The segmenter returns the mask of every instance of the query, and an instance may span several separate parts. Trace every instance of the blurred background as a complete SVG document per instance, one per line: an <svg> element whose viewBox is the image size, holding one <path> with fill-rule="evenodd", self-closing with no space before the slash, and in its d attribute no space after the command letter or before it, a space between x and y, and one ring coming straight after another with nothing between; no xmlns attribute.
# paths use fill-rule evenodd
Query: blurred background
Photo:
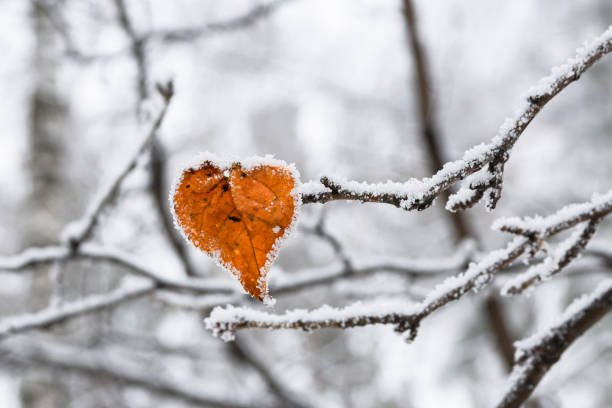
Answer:
<svg viewBox="0 0 612 408"><path fill-rule="evenodd" d="M176 93L152 150L139 159L138 167L126 180L117 199L102 215L92 240L135 253L140 261L169 276L189 275L234 280L204 255L177 239L168 221L167 192L181 165L202 150L241 156L270 154L296 165L304 182L327 173L370 182L429 176L438 168L424 137L416 66L405 5L399 0L225 0L0 0L0 255L13 255L33 246L57 245L64 226L82 215L98 190L109 182L132 157L157 107L153 85L173 78ZM521 339L559 314L575 296L590 291L611 269L599 264L586 269L575 268L527 296L500 299L493 290L465 298L426 320L414 344L407 344L388 327L303 332L258 330L240 332L237 343L225 344L204 329L202 321L210 308L178 307L149 296L54 326L0 339L0 406L10 408L215 406L168 393L164 381L210 394L232 406L392 407L488 407L502 395L508 370L495 322L503 321L509 340ZM522 135L506 167L503 197L494 213L487 213L480 204L462 214L470 234L461 234L441 201L424 212L404 212L389 205L340 202L304 206L298 230L285 244L275 265L287 275L339 262L333 244L312 229L317 223L342 246L345 255L398 256L433 259L452 255L459 238L475 238L483 251L499 248L510 238L488 227L499 216L544 214L612 187L612 59L606 57L549 104ZM576 48L604 31L612 22L612 4L609 0L553 1L413 1L413 23L426 65L428 118L435 126L439 154L444 160L460 158L465 149L492 138L505 117L512 114L531 85L574 54ZM0 271L0 317L31 312L115 288L127 271L109 264L78 260L11 273ZM608 318L576 343L539 386L535 403L542 407L612 407L612 321ZM442 276L419 280L382 272L368 277L279 296L274 310L350 304L359 299L422 297ZM80 371L54 360L18 354L23 346L60 350L73 359L93 357L152 381L140 383L101 370ZM594 240L601 245L612 242L611 226L603 224Z"/></svg>

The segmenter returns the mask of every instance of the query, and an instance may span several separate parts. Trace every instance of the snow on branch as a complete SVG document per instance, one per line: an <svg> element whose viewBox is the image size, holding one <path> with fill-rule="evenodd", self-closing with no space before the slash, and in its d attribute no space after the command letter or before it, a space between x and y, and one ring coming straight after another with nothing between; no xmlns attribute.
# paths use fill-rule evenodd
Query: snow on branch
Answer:
<svg viewBox="0 0 612 408"><path fill-rule="evenodd" d="M357 303L344 308L335 308L325 305L313 311L299 310L289 311L282 315L278 315L252 309L229 306L225 308L216 307L205 321L208 329L225 340L233 340L235 331L250 328L289 329L300 329L308 331L324 328L346 328L364 326L375 324L393 324L397 332L403 335L406 340L411 341L416 337L421 320L446 304L458 299L470 291L479 289L491 280L496 272L508 265L522 254L528 246L529 240L518 237L505 248L493 252L479 262L471 264L466 273L448 278L439 285L420 303L415 304L396 301L379 301L371 303Z"/></svg>
<svg viewBox="0 0 612 408"><path fill-rule="evenodd" d="M542 262L530 268L525 272L506 282L502 289L502 294L507 295L519 294L533 285L549 279L568 265L580 255L595 233L600 221L612 212L612 190L604 194L595 194L589 202L569 205L563 208L552 215L545 217L538 216L522 218L517 217L497 219L493 224L491 228L523 236L532 241L532 250L537 251L542 245L544 239L561 231L573 227L584 222L584 226L578 229L568 238L558 245L555 251Z"/></svg>
<svg viewBox="0 0 612 408"><path fill-rule="evenodd" d="M62 241L67 244L73 249L76 249L81 243L89 238L96 224L98 219L105 207L112 203L119 191L121 185L125 179L136 167L139 158L151 144L165 117L169 105L172 99L174 91L172 82L171 81L164 85L158 84L157 89L163 100L163 105L154 122L135 153L125 167L104 190L99 193L97 197L93 200L85 214L82 218L69 224L64 230L62 234Z"/></svg>
<svg viewBox="0 0 612 408"><path fill-rule="evenodd" d="M532 287L536 284L550 279L568 265L579 256L595 233L601 218L594 218L585 224L584 227L577 230L557 247L553 254L540 263L515 277L504 284L501 291L502 295L512 295L519 294L528 288Z"/></svg>
<svg viewBox="0 0 612 408"><path fill-rule="evenodd" d="M567 348L605 315L612 310L612 278L601 283L594 292L577 299L573 302L559 318L548 327L523 340L516 342L515 364L509 380L508 388L496 408L518 408L528 399L543 377L560 358Z"/></svg>
<svg viewBox="0 0 612 408"><path fill-rule="evenodd" d="M475 250L473 242L467 241L458 247L456 252L447 257L425 258L395 257L362 257L351 260L351 268L347 269L346 263L333 264L315 269L308 269L290 274L283 273L279 270L273 275L272 290L277 294L286 294L346 279L365 277L378 272L390 272L413 277L432 277L457 271L466 266ZM234 289L234 285L224 280L192 278L170 278L139 262L134 255L111 247L84 243L74 253L61 246L54 246L28 249L21 254L0 258L0 271L22 271L34 266L72 259L85 259L112 263L125 268L135 274L153 280L158 288L168 291L190 292L195 294L217 296L218 299L228 299L239 300L243 297ZM210 298L205 303L210 303Z"/></svg>
<svg viewBox="0 0 612 408"><path fill-rule="evenodd" d="M577 55L562 65L553 69L550 75L542 79L528 91L524 104L519 108L513 117L506 119L490 143L478 145L464 153L462 159L447 163L432 177L419 180L411 179L402 183L390 182L374 184L364 183L327 176L322 177L319 182L306 182L300 191L303 203L324 203L335 200L355 200L363 202L387 203L406 210L422 210L428 208L439 194L461 180L466 179L464 187L450 197L447 203L447 209L454 211L473 206L484 197L487 209L494 209L501 195L504 166L514 145L529 124L546 104L572 82L576 81L586 70L606 54L612 51L612 26L600 36L584 47L577 50Z"/></svg>
<svg viewBox="0 0 612 408"><path fill-rule="evenodd" d="M116 380L120 384L145 388L155 393L188 402L192 406L224 408L246 408L254 405L244 402L234 402L226 396L217 395L213 392L202 390L202 384L175 380L129 362L110 353L101 353L95 350L89 350L79 347L65 345L56 343L19 339L17 343L0 345L0 359L3 363L18 366L46 368L54 370L61 370L71 373L88 376L98 379L102 377Z"/></svg>
<svg viewBox="0 0 612 408"><path fill-rule="evenodd" d="M431 291L422 302L407 306L394 303L386 303L382 306L358 303L341 309L326 306L312 311L300 310L287 312L282 315L229 306L225 308L216 307L205 321L208 329L225 340L232 340L235 331L250 328L289 329L303 329L308 331L316 329L332 327L343 328L363 326L374 324L392 324L399 333L403 333L408 341L416 337L421 320L447 304L457 300L470 291L477 291L489 283L498 272L507 267L534 246L532 237L519 235L504 248L492 251L477 262L472 262L464 273L449 277ZM570 262L591 237L599 220L610 211L606 203L612 192L602 195L594 195L590 203L566 206L550 217L546 217L540 238L542 240L590 219L590 223L575 236L560 246L561 255L556 258L556 264L562 268ZM330 281L323 276L310 278L311 281ZM359 264L352 261L354 271L359 270ZM589 213L591 218L584 216L583 212ZM503 225L503 222L497 222L496 226Z"/></svg>
<svg viewBox="0 0 612 408"><path fill-rule="evenodd" d="M134 255L111 247L84 243L73 253L65 247L55 246L40 248L31 248L18 255L6 257L0 257L0 271L21 271L34 266L72 259L84 259L107 262L126 268L132 273L149 279L153 281L157 289L163 289L203 294L235 294L236 290L232 284L224 280L203 279L197 278L171 278L139 262Z"/></svg>
<svg viewBox="0 0 612 408"><path fill-rule="evenodd" d="M572 227L582 222L598 218L604 217L612 212L612 189L604 194L594 194L589 202L572 204L565 206L554 214L545 217L539 216L521 218L519 217L501 218L496 220L492 225L492 229L525 236L531 239L536 239L556 234L558 232Z"/></svg>
<svg viewBox="0 0 612 408"><path fill-rule="evenodd" d="M150 281L137 280L133 279L124 279L124 282L116 289L110 292L103 294L91 295L82 299L70 303L66 303L50 307L37 312L4 318L0 322L0 338L28 330L44 328L56 323L61 322L74 317L96 312L103 309L115 306L133 299L149 294L155 289L155 285Z"/></svg>

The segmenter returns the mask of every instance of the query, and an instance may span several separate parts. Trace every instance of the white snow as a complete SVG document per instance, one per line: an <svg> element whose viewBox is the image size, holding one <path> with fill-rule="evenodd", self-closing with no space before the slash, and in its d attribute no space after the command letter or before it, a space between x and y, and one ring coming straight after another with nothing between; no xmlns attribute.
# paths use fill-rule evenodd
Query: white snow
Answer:
<svg viewBox="0 0 612 408"><path fill-rule="evenodd" d="M561 242L556 248L551 255L547 257L540 263L530 268L524 272L507 281L502 287L501 294L505 296L520 292L523 285L530 282L532 287L540 282L551 279L553 275L559 272L561 268L561 263L564 259L568 251L572 248L581 245L581 236L586 228L588 228L588 222L583 227L578 229L571 234L571 236Z"/></svg>
<svg viewBox="0 0 612 408"><path fill-rule="evenodd" d="M530 100L554 91L554 87L576 74L584 71L586 61L596 53L601 47L612 48L612 25L608 30L592 42L577 51L577 55L566 63L552 70L552 74L539 81L537 85L530 89L523 102L512 117L506 118L491 141L487 144L481 143L466 151L461 159L444 164L443 168L431 177L420 180L412 178L404 182L391 182L370 184L361 182L351 181L335 176L327 177L334 183L338 185L341 189L358 195L367 194L377 197L387 194L402 198L400 208L409 209L428 194L438 192L453 184L452 179L459 177L463 178L477 172L482 173L467 182L472 183L478 183L495 176L487 172L485 165L501 151L509 152L524 128L537 114L539 110L533 107ZM307 187L301 194L320 194L324 187L321 183L309 182ZM457 195L453 196L446 208L451 208L456 204L471 197L465 189Z"/></svg>
<svg viewBox="0 0 612 408"><path fill-rule="evenodd" d="M229 305L224 308L216 307L204 321L207 329L211 330L215 336L220 336L226 342L234 339L232 328L234 324L246 321L252 322L257 326L287 328L298 322L307 322L307 326L316 326L320 324L324 325L332 321L346 324L347 320L363 317L381 317L391 314L403 314L407 315L419 312L419 305L402 300L382 299L365 303L359 302L340 308L324 305L314 310L296 309L288 311L283 314L274 314L245 307L236 307Z"/></svg>
<svg viewBox="0 0 612 408"><path fill-rule="evenodd" d="M325 193L329 193L332 191L326 187L318 181L309 181L303 183L299 186L298 191L300 195L314 195L316 196Z"/></svg>
<svg viewBox="0 0 612 408"><path fill-rule="evenodd" d="M28 267L28 266L60 260L68 258L70 252L65 246L49 246L51 247L34 248L30 248L21 253L16 255L0 257L0 271L14 271Z"/></svg>
<svg viewBox="0 0 612 408"><path fill-rule="evenodd" d="M517 217L499 218L492 224L491 228L495 230L511 229L522 230L544 236L554 228L559 228L563 226L569 226L586 219L582 216L591 214L595 212L612 212L612 189L606 193L602 194L593 194L589 202L566 205L554 214L544 217L538 215L524 218Z"/></svg>
<svg viewBox="0 0 612 408"><path fill-rule="evenodd" d="M576 56L567 60L567 62L559 66L552 68L550 75L542 79L535 85L528 90L529 95L537 96L549 94L554 91L555 86L561 81L572 78L578 71L584 68L585 61L592 57L598 49L605 46L609 47L612 40L612 25L605 32L590 42L585 42L584 46L576 50Z"/></svg>
<svg viewBox="0 0 612 408"><path fill-rule="evenodd" d="M543 342L552 335L554 331L557 327L562 326L574 319L580 317L583 309L587 308L596 299L600 297L606 292L612 289L612 279L607 279L600 283L592 293L586 294L574 300L566 309L563 313L556 318L548 325L541 328L532 335L526 338L516 342L514 344L516 350L515 355L515 360L520 360L530 350Z"/></svg>
<svg viewBox="0 0 612 408"><path fill-rule="evenodd" d="M269 313L248 308L229 306L215 308L205 320L206 327L216 336L223 335L225 339L234 339L226 332L231 332L235 325L244 322L249 322L249 327L265 327L288 328L297 321L307 322L306 326L313 327L332 321L346 324L347 320L361 317L382 316L392 314L400 314L405 315L427 313L429 309L440 307L444 297L456 291L460 292L456 298L465 293L464 289L472 281L474 290L478 290L489 281L499 265L508 261L512 256L526 247L528 240L523 237L516 237L506 248L491 252L478 263L472 263L466 272L459 275L448 278L432 290L421 303L399 303L395 301L378 301L374 303L358 303L342 308L336 308L326 305L311 311L300 309L288 311L281 315Z"/></svg>

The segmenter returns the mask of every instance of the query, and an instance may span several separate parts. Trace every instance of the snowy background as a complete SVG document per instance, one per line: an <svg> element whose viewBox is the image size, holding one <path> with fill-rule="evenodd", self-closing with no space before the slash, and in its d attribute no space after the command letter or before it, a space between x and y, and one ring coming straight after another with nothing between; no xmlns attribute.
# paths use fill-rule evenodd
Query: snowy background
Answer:
<svg viewBox="0 0 612 408"><path fill-rule="evenodd" d="M419 135L412 62L398 0L292 0L245 28L208 32L192 41L149 41L145 44L149 84L173 78L176 94L159 135L166 157L164 181L167 188L184 162L203 150L241 156L272 154L297 166L304 182L326 173L371 182L430 176L428 157ZM32 246L57 244L64 225L80 217L100 187L108 183L133 154L147 128L147 114L156 110L155 100L138 101L137 68L113 1L41 0L0 0L0 124L0 254L9 256ZM503 392L507 374L485 315L484 293L462 299L425 321L414 344L406 344L389 326L307 332L247 330L238 334L295 395L316 407L490 407ZM418 27L431 70L432 92L445 157L458 159L468 147L491 140L505 117L512 115L528 88L612 23L612 4L609 0L537 1L440 0L435 2L415 1ZM549 213L566 204L588 200L592 193L612 189L612 60L608 56L546 106L519 141L506 167L503 198L492 214L479 205L467 212L485 251L502 247L509 237L489 228L495 218ZM253 405L275 400L259 374L203 327L204 313L169 307L150 297L120 307L0 340L13 348L32 339L79 347L123 366L134 367L208 393ZM338 202L304 206L299 230L285 243L275 266L289 278L292 273L338 262L329 244L306 231L325 212L326 230L342 243L348 256L399 256L433 259L453 254L455 243L451 226L440 202L424 212L405 212L389 205ZM179 407L193 404L104 376L83 376L46 365L1 363L0 368L0 407ZM166 235L149 191L149 161L146 154L122 187L119 199L103 214L93 240L136 254L139 261L175 278L185 272ZM576 343L535 392L541 407L612 407L612 322L609 317ZM0 273L0 314L4 317L42 309L52 302L71 300L116 287L124 270L87 261L67 262L59 279L53 267L37 267L34 272ZM559 314L578 295L592 290L611 269L575 270L538 288L530 295L500 300L514 341L527 336ZM232 19L263 3L255 1L125 0L137 33L197 26ZM359 299L421 296L441 278L409 280L397 275L380 273L365 279L347 281L278 297L275 310L349 304ZM188 256L200 276L236 282L204 255L189 247ZM605 221L594 240L604 244L612 239L612 230ZM66 52L68 46L92 57L80 58Z"/></svg>

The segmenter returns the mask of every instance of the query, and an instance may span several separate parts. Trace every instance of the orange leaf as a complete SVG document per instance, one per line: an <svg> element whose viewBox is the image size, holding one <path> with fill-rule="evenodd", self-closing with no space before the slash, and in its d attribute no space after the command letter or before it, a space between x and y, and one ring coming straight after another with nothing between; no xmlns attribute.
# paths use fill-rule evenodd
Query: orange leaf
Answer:
<svg viewBox="0 0 612 408"><path fill-rule="evenodd" d="M176 223L186 237L193 245L214 258L220 265L234 274L248 293L262 301L268 300L266 277L272 263L276 258L280 245L289 233L295 222L300 201L296 186L299 175L293 166L288 166L285 162L268 157L262 158L256 157L242 162L223 161L208 152L199 157L199 163L184 170L175 186L171 199Z"/></svg>

